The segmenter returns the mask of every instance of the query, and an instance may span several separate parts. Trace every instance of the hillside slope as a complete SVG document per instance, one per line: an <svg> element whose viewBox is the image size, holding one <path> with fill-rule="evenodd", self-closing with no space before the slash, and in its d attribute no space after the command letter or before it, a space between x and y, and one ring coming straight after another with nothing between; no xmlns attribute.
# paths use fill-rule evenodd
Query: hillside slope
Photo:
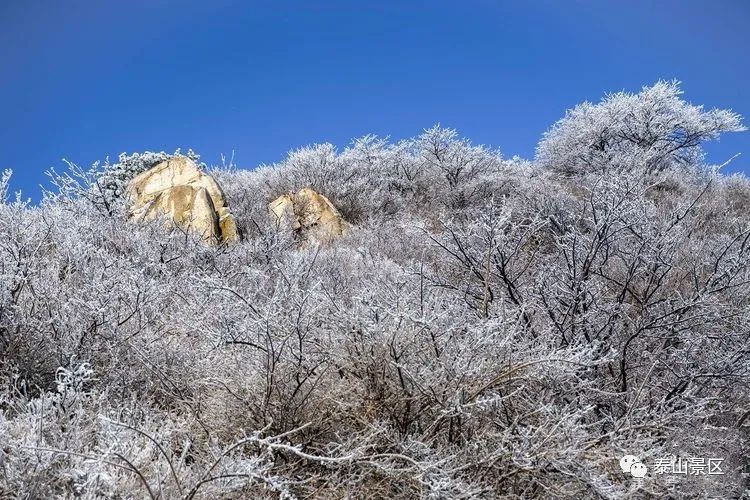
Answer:
<svg viewBox="0 0 750 500"><path fill-rule="evenodd" d="M169 154L123 155L120 163L64 173L39 207L5 198L0 213L0 497L161 498L615 498L628 495L688 497L741 495L747 484L740 472L748 459L750 348L750 184L744 176L724 176L703 163L700 142L742 127L736 114L699 109L682 101L676 84L660 83L635 95L620 94L574 109L544 137L535 161L512 159L459 138L454 131L436 127L411 140L394 143L367 136L340 153L329 144L295 150L281 163L249 171L226 168L210 169L223 188L243 237L239 243L211 248L189 233L164 230L162 221L138 225L127 221L121 187L131 177ZM298 247L292 234L270 222L266 205L278 196L309 186L329 198L352 228L331 245ZM650 472L642 481L622 473L618 460L633 453L648 465L665 456L721 457L723 476L677 476Z"/></svg>

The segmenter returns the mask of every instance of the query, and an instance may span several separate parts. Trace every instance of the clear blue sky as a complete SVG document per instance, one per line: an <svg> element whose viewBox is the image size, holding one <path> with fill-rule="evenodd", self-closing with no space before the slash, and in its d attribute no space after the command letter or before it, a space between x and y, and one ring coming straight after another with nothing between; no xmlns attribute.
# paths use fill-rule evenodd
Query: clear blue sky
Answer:
<svg viewBox="0 0 750 500"><path fill-rule="evenodd" d="M398 139L411 136L436 123L456 128L473 141L499 147L505 154L531 157L539 137L568 108L584 100L598 100L606 91L636 90L659 79L681 79L688 100L711 107L729 107L750 118L749 0L507 1L338 1L260 2L136 0L126 1L34 1L4 0L0 2L0 168L15 169L14 188L36 198L47 168L62 166L62 157L83 165L126 151L194 149L209 163L219 163L220 154L235 150L237 163L245 169L279 160L291 148L325 140L344 147L351 139L370 132ZM744 154L731 168L750 172L750 132L729 135L709 149L710 159L719 163L738 152Z"/></svg>

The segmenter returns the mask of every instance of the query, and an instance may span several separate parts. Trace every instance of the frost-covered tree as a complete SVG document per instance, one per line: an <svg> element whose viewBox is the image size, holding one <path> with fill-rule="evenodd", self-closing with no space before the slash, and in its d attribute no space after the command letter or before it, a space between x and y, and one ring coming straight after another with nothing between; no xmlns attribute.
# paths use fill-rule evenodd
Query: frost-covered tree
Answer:
<svg viewBox="0 0 750 500"><path fill-rule="evenodd" d="M702 142L717 139L721 133L745 130L738 115L728 110L707 109L684 102L678 81L661 81L650 87L645 87L637 94L622 92L608 95L598 104L586 102L572 109L545 134L537 149L537 161L544 167L566 174L638 169L647 172L658 171L677 166L687 168L698 166L703 162Z"/></svg>

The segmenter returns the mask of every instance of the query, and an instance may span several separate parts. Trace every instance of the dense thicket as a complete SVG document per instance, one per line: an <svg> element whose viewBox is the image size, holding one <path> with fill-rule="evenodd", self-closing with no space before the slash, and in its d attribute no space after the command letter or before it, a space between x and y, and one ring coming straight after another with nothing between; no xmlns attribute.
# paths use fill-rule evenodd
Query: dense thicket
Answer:
<svg viewBox="0 0 750 500"><path fill-rule="evenodd" d="M574 109L543 138L536 160L505 159L497 152L459 138L454 131L436 127L414 139L393 143L368 135L340 152L327 143L293 151L281 163L249 171L223 167L211 171L223 186L244 237L240 244L212 248L180 230L165 231L162 221L139 226L126 221L119 186L128 179L122 163L60 175L39 207L7 199L7 175L0 187L0 369L0 497L161 498L500 498L504 497L615 498L630 495L676 497L741 495L747 485L740 472L747 461L750 396L750 182L743 176L725 176L704 164L699 143L724 131L741 129L740 118L726 111L705 111L681 101L676 84L660 83L635 95L619 94ZM292 235L268 222L266 203L282 193L308 186L328 196L352 225L350 233L330 246L298 249ZM647 462L665 455L724 458L724 476L688 477L650 474L641 481L622 474L617 460L628 452ZM138 171L152 158L124 157Z"/></svg>

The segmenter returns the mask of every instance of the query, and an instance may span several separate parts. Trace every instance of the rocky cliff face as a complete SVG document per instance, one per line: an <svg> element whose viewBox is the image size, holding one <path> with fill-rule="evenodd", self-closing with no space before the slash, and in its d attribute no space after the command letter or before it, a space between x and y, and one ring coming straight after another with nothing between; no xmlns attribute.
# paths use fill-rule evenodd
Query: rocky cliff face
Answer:
<svg viewBox="0 0 750 500"><path fill-rule="evenodd" d="M304 188L297 192L280 196L269 204L269 212L272 219L277 226L285 226L289 227L298 234L303 245L309 241L313 240L321 243L328 244L345 233L349 225L342 217L333 204L324 196L308 188Z"/></svg>
<svg viewBox="0 0 750 500"><path fill-rule="evenodd" d="M169 215L175 223L182 227L201 234L205 240L211 243L226 243L238 241L238 234L234 218L230 212L223 191L214 179L200 170L193 161L186 157L179 156L158 164L134 178L128 185L127 194L132 203L130 210L130 217L139 220L152 220L160 214Z"/></svg>

